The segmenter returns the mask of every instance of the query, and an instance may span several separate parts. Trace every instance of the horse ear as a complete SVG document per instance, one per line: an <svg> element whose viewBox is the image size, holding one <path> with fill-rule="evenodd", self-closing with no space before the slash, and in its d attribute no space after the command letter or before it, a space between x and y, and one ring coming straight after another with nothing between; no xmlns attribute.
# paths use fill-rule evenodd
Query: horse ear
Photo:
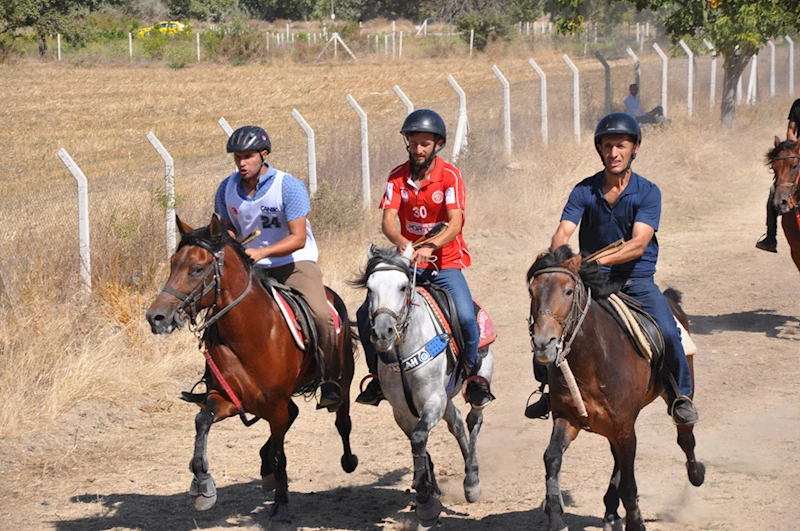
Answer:
<svg viewBox="0 0 800 531"><path fill-rule="evenodd" d="M222 220L220 216L215 212L212 216L209 226L210 230L210 234L213 236L220 236L223 231Z"/></svg>
<svg viewBox="0 0 800 531"><path fill-rule="evenodd" d="M370 244L368 248L368 260L371 260L377 253L377 249L375 245L371 243Z"/></svg>
<svg viewBox="0 0 800 531"><path fill-rule="evenodd" d="M182 221L176 213L175 219L176 217L176 224L178 228L180 235L183 236L189 233L193 232L194 229L187 224Z"/></svg>
<svg viewBox="0 0 800 531"><path fill-rule="evenodd" d="M579 274L579 272L582 260L582 255L576 255L566 261L565 264L568 270L577 275Z"/></svg>
<svg viewBox="0 0 800 531"><path fill-rule="evenodd" d="M414 250L413 246L410 242L406 247L402 254L403 258L407 259L410 263Z"/></svg>
<svg viewBox="0 0 800 531"><path fill-rule="evenodd" d="M776 135L775 137L774 135L774 146L777 147L781 142L780 138Z"/></svg>

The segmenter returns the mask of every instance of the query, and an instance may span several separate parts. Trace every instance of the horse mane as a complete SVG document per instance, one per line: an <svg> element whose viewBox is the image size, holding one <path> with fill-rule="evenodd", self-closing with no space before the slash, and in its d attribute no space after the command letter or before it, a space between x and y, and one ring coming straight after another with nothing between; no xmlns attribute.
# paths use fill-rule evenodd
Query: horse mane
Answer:
<svg viewBox="0 0 800 531"><path fill-rule="evenodd" d="M360 272L358 277L349 282L351 286L358 288L366 288L367 281L379 264L387 264L398 267L403 270L408 270L408 264L401 254L397 251L395 247L388 247L386 248L372 248L373 255L369 260L364 270ZM408 275L411 275L410 270Z"/></svg>
<svg viewBox="0 0 800 531"><path fill-rule="evenodd" d="M592 292L592 298L597 299L601 299L606 298L619 290L619 286L609 280L607 274L603 272L600 266L594 261L590 262L582 261L580 267L579 274L583 282ZM529 269L526 276L527 281L529 284L535 273L541 270L552 267L563 267L563 263L567 260L574 257L575 255L569 245L562 245L554 251L548 250L539 256Z"/></svg>
<svg viewBox="0 0 800 531"><path fill-rule="evenodd" d="M238 241L230 236L226 230L222 230L221 234L216 236L212 235L209 226L205 226L183 235L177 249L178 250L186 246L198 246L214 254L223 249L226 245L230 245L234 249L241 259L248 271L250 270L254 263L252 259L246 254L244 246Z"/></svg>
<svg viewBox="0 0 800 531"><path fill-rule="evenodd" d="M782 151L792 150L796 149L798 144L796 142L789 140L785 140L773 148L769 150L766 154L767 164L772 163L779 155Z"/></svg>

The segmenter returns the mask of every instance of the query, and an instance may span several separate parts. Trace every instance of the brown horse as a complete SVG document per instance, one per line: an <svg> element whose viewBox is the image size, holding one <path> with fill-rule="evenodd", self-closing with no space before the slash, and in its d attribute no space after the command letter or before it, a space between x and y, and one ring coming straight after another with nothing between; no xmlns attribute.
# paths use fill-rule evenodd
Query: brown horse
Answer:
<svg viewBox="0 0 800 531"><path fill-rule="evenodd" d="M791 250L791 256L796 266L800 271L800 144L789 140L781 142L779 138L775 136L774 143L774 148L767 153L767 160L774 172L775 186L774 207L781 216L781 222L783 231Z"/></svg>
<svg viewBox="0 0 800 531"><path fill-rule="evenodd" d="M284 440L286 433L298 415L298 408L292 400L293 393L313 389L320 373L314 356L298 348L274 299L254 276L252 263L241 244L229 236L218 217L214 216L209 226L195 231L177 219L182 238L178 249L171 259L171 271L166 286L147 311L147 318L154 333L169 333L182 325L188 316L193 322L198 312L208 308L205 323L214 323L205 330L203 339L213 364L219 369L223 382L215 375L208 380L209 396L195 420L196 428L195 451L189 466L194 475L190 491L196 510L208 510L216 501L216 491L207 460L207 445L209 429L213 423L238 414L244 419L245 411L269 422L271 435L260 451L262 483L265 491L275 489L275 500L271 515L270 529L290 529L290 521ZM354 373L353 343L346 307L338 295L329 289L328 295L345 324L338 338L338 366L329 367L332 374L339 374L342 402L336 413L336 426L345 446L341 462L343 469L350 474L359 462L350 447L349 389ZM238 398L243 409L234 405Z"/></svg>
<svg viewBox="0 0 800 531"><path fill-rule="evenodd" d="M545 511L549 518L548 531L567 530L559 484L559 476L563 453L583 428L609 439L615 465L605 497L604 531L622 530L622 521L617 511L621 499L626 511L626 531L643 531L645 527L639 508L634 471L636 448L635 422L640 410L663 394L662 377L652 374L650 362L638 354L635 346L610 314L592 299L607 297L613 290L596 262L585 262L566 245L538 257L528 272L528 287L531 298L530 331L536 360L549 367L548 380L554 424L550 442L544 456L546 471L546 490ZM704 482L705 466L695 459L693 425L678 426L678 443L686 455L689 480L698 487ZM589 418L582 418L556 360L570 343L569 361ZM673 290L667 290L674 303L679 303L679 295ZM685 314L681 313L683 326L688 330Z"/></svg>

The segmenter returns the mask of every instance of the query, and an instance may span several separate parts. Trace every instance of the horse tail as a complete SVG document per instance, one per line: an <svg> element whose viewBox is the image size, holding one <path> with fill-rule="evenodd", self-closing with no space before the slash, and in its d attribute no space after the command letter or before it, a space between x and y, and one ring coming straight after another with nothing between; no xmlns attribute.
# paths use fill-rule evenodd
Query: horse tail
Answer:
<svg viewBox="0 0 800 531"><path fill-rule="evenodd" d="M667 288L663 293L668 302L673 314L676 318L687 331L690 331L689 320L681 305L682 303L682 293L674 288Z"/></svg>

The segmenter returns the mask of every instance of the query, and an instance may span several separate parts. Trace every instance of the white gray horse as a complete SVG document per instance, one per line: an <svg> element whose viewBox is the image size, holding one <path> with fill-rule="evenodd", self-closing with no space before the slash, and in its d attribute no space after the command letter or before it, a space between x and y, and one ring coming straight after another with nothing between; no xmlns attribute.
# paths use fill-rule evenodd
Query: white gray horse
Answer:
<svg viewBox="0 0 800 531"><path fill-rule="evenodd" d="M410 269L411 245L402 255L393 248L385 249L369 248L367 268L356 284L368 289L372 339L379 353L379 376L384 395L392 407L396 422L411 441L414 470L412 487L417 491L416 515L419 521L419 529L427 529L436 524L443 507L439 499L441 493L436 482L432 460L426 449L429 433L444 417L450 432L457 438L465 463L464 495L469 502L476 502L481 493L477 452L477 439L482 423L482 410L472 407L467 417L469 439L465 431L461 413L452 401L462 387L459 367L441 344L447 345L447 337L431 315L424 300L416 291L415 278ZM490 344L478 353L483 359L478 375L490 382L493 370L493 356Z"/></svg>

